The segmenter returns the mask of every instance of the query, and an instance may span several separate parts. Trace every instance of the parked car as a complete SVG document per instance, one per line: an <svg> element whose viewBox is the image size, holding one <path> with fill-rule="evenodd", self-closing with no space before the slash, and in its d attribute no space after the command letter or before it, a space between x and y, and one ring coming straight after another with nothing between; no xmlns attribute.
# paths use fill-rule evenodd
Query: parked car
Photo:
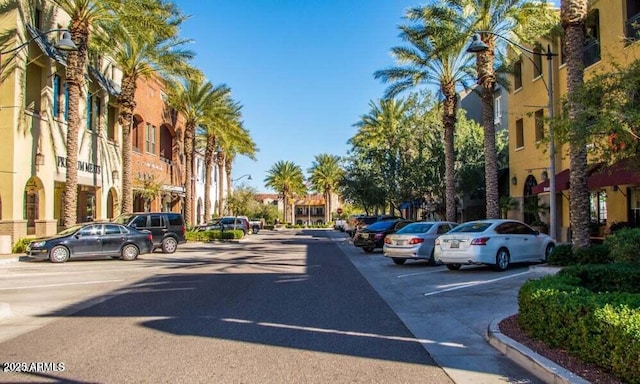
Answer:
<svg viewBox="0 0 640 384"><path fill-rule="evenodd" d="M141 230L146 230L152 233L154 249L160 248L165 253L173 253L177 250L178 244L187 242L185 237L186 227L184 219L182 215L178 213L168 212L139 212L135 213L122 214L113 220L113 222Z"/></svg>
<svg viewBox="0 0 640 384"><path fill-rule="evenodd" d="M26 255L36 258L48 259L54 263L63 263L72 258L108 256L129 261L135 260L141 254L152 252L153 244L151 232L141 231L118 224L112 223L90 223L86 224L75 225L52 236L32 241L27 247Z"/></svg>
<svg viewBox="0 0 640 384"><path fill-rule="evenodd" d="M251 227L248 218L240 216L223 216L215 219L208 225L215 226L219 229L224 231L229 230L242 230L244 235L248 234Z"/></svg>
<svg viewBox="0 0 640 384"><path fill-rule="evenodd" d="M345 230L345 226L347 222L347 220L345 219L336 219L334 223L334 229L344 232Z"/></svg>
<svg viewBox="0 0 640 384"><path fill-rule="evenodd" d="M391 258L395 264L402 265L409 259L427 259L430 265L435 265L434 252L434 242L437 237L448 232L458 224L454 222L435 222L423 221L408 224L394 233L386 236L384 240L383 252L384 256Z"/></svg>
<svg viewBox="0 0 640 384"><path fill-rule="evenodd" d="M250 227L253 234L257 234L262 227L262 219L258 218L254 218L249 220Z"/></svg>
<svg viewBox="0 0 640 384"><path fill-rule="evenodd" d="M412 221L401 219L391 219L389 220L383 220L373 223L362 229L358 230L354 236L353 244L357 247L361 247L365 252L369 253L373 252L375 248L383 248L385 236L393 233L411 223Z"/></svg>
<svg viewBox="0 0 640 384"><path fill-rule="evenodd" d="M435 249L434 256L436 261L444 263L449 270L458 270L463 265L474 265L481 264L490 265L500 271L505 271L512 262L546 261L555 244L552 238L535 230L526 224L517 220L501 219L471 221L458 225L446 234L439 236L435 241Z"/></svg>
<svg viewBox="0 0 640 384"><path fill-rule="evenodd" d="M369 225L374 223L378 221L387 220L401 219L400 217L389 215L375 215L371 216L365 215L359 215L352 218L351 222L344 227L346 227L345 231L352 237L354 236L356 232L367 227Z"/></svg>

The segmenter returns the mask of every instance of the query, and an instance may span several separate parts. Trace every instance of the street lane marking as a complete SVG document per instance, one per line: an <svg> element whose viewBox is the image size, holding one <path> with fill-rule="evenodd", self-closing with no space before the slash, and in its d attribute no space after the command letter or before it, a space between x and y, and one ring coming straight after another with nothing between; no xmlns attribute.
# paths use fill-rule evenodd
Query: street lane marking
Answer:
<svg viewBox="0 0 640 384"><path fill-rule="evenodd" d="M439 268L439 269L421 272L412 273L408 274L398 275L397 278L402 278L416 276L426 274L435 273L439 273L443 271L443 269Z"/></svg>
<svg viewBox="0 0 640 384"><path fill-rule="evenodd" d="M407 342L415 342L423 344L434 344L443 345L456 348L465 348L465 345L451 342L437 342L433 340L412 338L412 337L391 336L371 333L367 333L351 331L345 331L330 329L311 327L305 327L279 323L261 322L256 322L251 320L228 318L222 318L220 321L243 324L253 324L264 327L288 329L311 332L345 335L350 336L375 338Z"/></svg>
<svg viewBox="0 0 640 384"><path fill-rule="evenodd" d="M120 279L118 280L106 280L96 281L82 282L70 283L50 284L42 285L28 286L18 287L0 288L0 291L9 290L29 289L40 288L54 287L63 286L75 285L96 284L114 282L121 282L126 280Z"/></svg>
<svg viewBox="0 0 640 384"><path fill-rule="evenodd" d="M424 296L429 296L456 290L474 286L479 285L495 282L531 273L530 271L525 271L527 272L523 272L511 275L489 280L483 281L479 281L467 283L463 283L460 285L453 287L436 291L424 293Z"/></svg>

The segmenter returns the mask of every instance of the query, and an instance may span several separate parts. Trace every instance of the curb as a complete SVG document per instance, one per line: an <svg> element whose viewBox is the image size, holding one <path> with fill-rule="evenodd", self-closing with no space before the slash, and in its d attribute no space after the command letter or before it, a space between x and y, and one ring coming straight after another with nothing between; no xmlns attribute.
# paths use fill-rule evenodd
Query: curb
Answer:
<svg viewBox="0 0 640 384"><path fill-rule="evenodd" d="M19 255L0 255L0 264L5 264L17 262L19 261L21 256Z"/></svg>
<svg viewBox="0 0 640 384"><path fill-rule="evenodd" d="M491 345L507 357L530 372L543 381L547 383L580 384L589 384L590 382L560 366L554 362L535 352L529 348L502 334L499 329L499 323L505 318L500 318L491 322L488 328L486 337L490 345Z"/></svg>

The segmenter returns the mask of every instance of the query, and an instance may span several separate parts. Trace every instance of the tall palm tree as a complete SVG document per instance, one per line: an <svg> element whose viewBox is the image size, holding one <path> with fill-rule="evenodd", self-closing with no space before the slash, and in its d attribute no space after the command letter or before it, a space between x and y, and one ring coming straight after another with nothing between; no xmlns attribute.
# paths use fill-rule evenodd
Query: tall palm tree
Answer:
<svg viewBox="0 0 640 384"><path fill-rule="evenodd" d="M267 171L267 176L264 180L265 186L279 192L283 198L284 205L283 220L285 223L290 218L293 222L293 217L288 216L289 199L296 194L304 194L306 190L303 173L301 167L290 161L278 161Z"/></svg>
<svg viewBox="0 0 640 384"><path fill-rule="evenodd" d="M308 171L311 174L309 178L312 188L318 191L322 191L325 201L325 222L331 221L332 204L331 198L333 193L336 189L339 181L343 178L344 172L340 164L341 161L339 156L328 154L320 154L315 156L315 159Z"/></svg>
<svg viewBox="0 0 640 384"><path fill-rule="evenodd" d="M122 196L121 211L131 213L133 205L131 158L132 148L131 135L132 117L136 106L135 97L138 78L165 77L186 73L187 67L186 63L194 57L194 53L182 47L190 41L178 37L180 26L186 17L182 15L175 5L161 0L139 0L124 2L121 9L122 15L118 23L105 28L105 34L97 40L100 49L107 54L122 71L121 91L118 96L119 108L119 123L122 128Z"/></svg>
<svg viewBox="0 0 640 384"><path fill-rule="evenodd" d="M575 247L583 248L589 246L589 224L590 216L589 193L587 182L587 155L585 137L579 133L575 124L570 123L577 120L582 110L581 105L572 100L571 95L581 87L584 81L583 49L585 37L584 31L585 23L588 13L588 0L561 0L561 22L565 35L565 44L567 71L567 89L569 97L568 110L569 125L574 128L569 131L570 153L570 223L572 230L572 241Z"/></svg>
<svg viewBox="0 0 640 384"><path fill-rule="evenodd" d="M405 17L409 20L419 23L412 25L400 25L401 38L411 45L407 47L394 47L391 51L399 66L374 72L375 77L381 79L386 83L392 83L385 92L385 97L393 97L403 91L422 85L437 85L443 98L442 105L443 114L442 118L445 135L445 213L447 221L456 221L455 194L455 175L454 134L458 107L457 98L457 87L461 85L467 89L472 69L471 58L464 50L467 35L456 26L454 13L442 18L438 13L443 11L450 13L448 9L429 6L422 6L407 10Z"/></svg>
<svg viewBox="0 0 640 384"><path fill-rule="evenodd" d="M514 42L522 41L526 42L545 34L557 21L557 15L547 3L533 0L445 0L439 13L446 14L447 9L457 14L456 19L462 21L458 27L469 35L475 32L480 32L480 38L489 48L484 51L476 54L476 68L478 81L482 94L482 123L484 130L484 141L486 196L486 218L500 218L498 184L498 164L494 120L494 97L496 81L495 62L496 38L502 36Z"/></svg>
<svg viewBox="0 0 640 384"><path fill-rule="evenodd" d="M196 128L206 124L208 115L212 106L216 105L217 101L225 97L230 91L226 85L219 85L214 87L210 82L206 81L203 74L199 72L195 72L185 77L183 81L175 82L168 90L168 97L169 105L173 106L179 114L183 115L185 127L184 131L185 179L185 203L184 212L185 220L189 225L193 225L193 218L192 214L193 202L193 186L191 181L193 176L193 155L195 147L195 134Z"/></svg>
<svg viewBox="0 0 640 384"><path fill-rule="evenodd" d="M68 103L68 125L66 141L67 162L65 188L63 198L64 214L62 218L64 227L69 227L75 224L77 220L77 195L78 173L77 167L79 144L78 140L80 127L80 100L83 99L87 57L91 31L98 29L99 24L113 19L115 14L110 11L108 2L92 0L54 0L54 3L70 16L69 33L78 50L68 52L66 72L66 83L68 87L69 98Z"/></svg>
<svg viewBox="0 0 640 384"><path fill-rule="evenodd" d="M218 168L218 179L218 215L223 215L224 211L225 201L224 196L224 189L223 174L225 163L226 152L222 146L218 145L216 154L215 159L215 163Z"/></svg>

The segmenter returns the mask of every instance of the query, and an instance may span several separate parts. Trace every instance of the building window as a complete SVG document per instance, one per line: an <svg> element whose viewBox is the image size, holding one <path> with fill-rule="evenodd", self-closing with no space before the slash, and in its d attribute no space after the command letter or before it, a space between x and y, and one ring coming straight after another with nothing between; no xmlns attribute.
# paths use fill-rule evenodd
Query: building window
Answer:
<svg viewBox="0 0 640 384"><path fill-rule="evenodd" d="M524 128L523 119L519 119L517 120L516 121L516 148L520 148L524 147Z"/></svg>
<svg viewBox="0 0 640 384"><path fill-rule="evenodd" d="M100 114L101 102L101 98L93 96L89 93L87 97L87 129L93 132L97 132L99 125L98 125Z"/></svg>
<svg viewBox="0 0 640 384"><path fill-rule="evenodd" d="M513 73L514 79L514 88L515 90L523 88L522 87L522 60L520 59L514 63Z"/></svg>
<svg viewBox="0 0 640 384"><path fill-rule="evenodd" d="M53 117L57 119L59 116L61 108L60 107L62 87L61 86L61 77L57 74L53 76L53 101L52 105L53 109L52 114L53 112Z"/></svg>
<svg viewBox="0 0 640 384"><path fill-rule="evenodd" d="M533 57L533 62L534 66L533 71L533 77L534 79L540 77L542 74L542 48L540 44L538 42L533 49L534 54Z"/></svg>
<svg viewBox="0 0 640 384"><path fill-rule="evenodd" d="M591 222L602 226L607 224L607 198L606 191L598 191L590 193L590 200Z"/></svg>
<svg viewBox="0 0 640 384"><path fill-rule="evenodd" d="M497 125L501 124L502 115L501 106L501 96L496 96L496 97L494 101L494 125Z"/></svg>
<svg viewBox="0 0 640 384"><path fill-rule="evenodd" d="M625 31L627 39L631 41L637 41L640 37L640 3L636 0L626 0L626 14Z"/></svg>
<svg viewBox="0 0 640 384"><path fill-rule="evenodd" d="M541 109L535 112L535 142L540 141L544 139L544 111Z"/></svg>
<svg viewBox="0 0 640 384"><path fill-rule="evenodd" d="M108 107L107 126L107 136L108 140L115 141L115 129L117 121L117 117L116 108L113 106L109 105Z"/></svg>
<svg viewBox="0 0 640 384"><path fill-rule="evenodd" d="M596 9L590 12L585 23L585 37L583 51L583 59L585 68L601 60L600 45L599 20L599 11Z"/></svg>
<svg viewBox="0 0 640 384"><path fill-rule="evenodd" d="M150 125L152 124L147 123L146 128L146 148L148 153L155 154L156 147L155 130L155 126Z"/></svg>
<svg viewBox="0 0 640 384"><path fill-rule="evenodd" d="M142 124L142 122L139 117L134 117L132 120L131 134L132 146L133 150L137 152L141 152L140 145L140 124Z"/></svg>

